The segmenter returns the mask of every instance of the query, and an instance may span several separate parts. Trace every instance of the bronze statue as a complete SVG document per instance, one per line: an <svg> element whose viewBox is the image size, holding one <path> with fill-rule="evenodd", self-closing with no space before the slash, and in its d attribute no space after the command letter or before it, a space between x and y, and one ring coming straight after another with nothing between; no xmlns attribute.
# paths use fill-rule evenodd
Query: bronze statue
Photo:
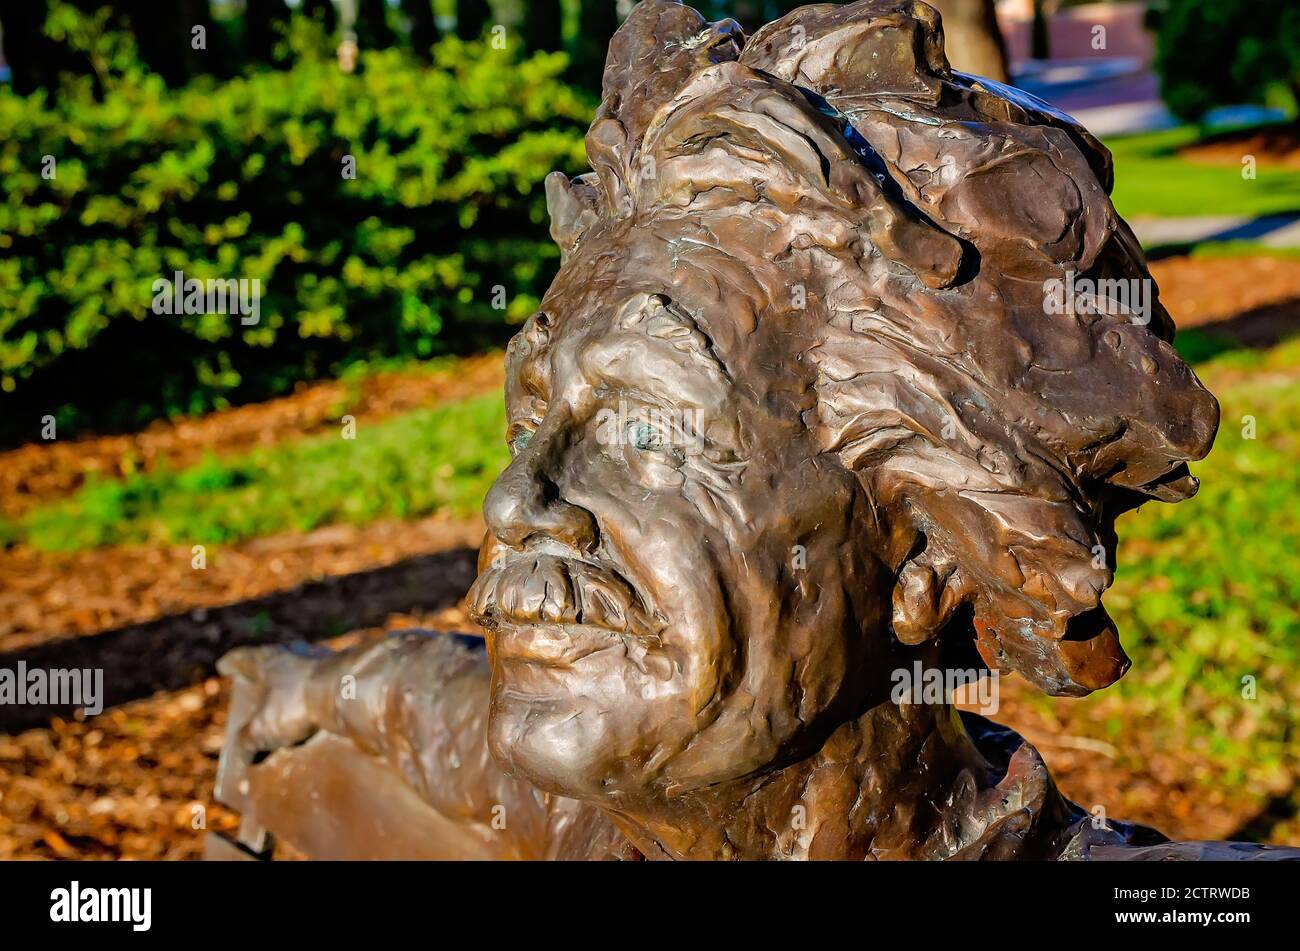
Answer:
<svg viewBox="0 0 1300 951"><path fill-rule="evenodd" d="M1014 734L941 703L894 702L890 679L899 670L986 667L1018 673L1051 695L1080 696L1114 683L1130 666L1101 598L1113 578L1116 516L1151 498L1176 503L1197 491L1186 465L1209 452L1219 407L1170 345L1174 325L1154 295L1141 247L1108 198L1113 173L1108 150L1073 120L1025 93L948 68L938 14L917 0L876 0L804 7L746 37L734 21L711 23L678 2L644 0L611 41L602 103L586 139L592 174L546 179L553 234L564 255L556 282L507 350L511 461L484 501L488 531L469 605L488 633L485 656L465 638L412 632L349 653L244 649L222 663L237 685L219 797L245 811L245 841L256 846L265 826L319 857L1020 859L1195 856L1219 846L1166 846L1153 830L1094 819L1059 795L1037 751Z"/></svg>

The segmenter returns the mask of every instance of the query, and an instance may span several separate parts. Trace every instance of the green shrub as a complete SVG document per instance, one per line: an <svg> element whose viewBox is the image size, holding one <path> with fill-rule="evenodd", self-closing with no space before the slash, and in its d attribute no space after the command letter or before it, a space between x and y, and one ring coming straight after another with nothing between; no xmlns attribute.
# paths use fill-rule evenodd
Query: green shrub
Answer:
<svg viewBox="0 0 1300 951"><path fill-rule="evenodd" d="M112 73L71 83L55 98L0 92L0 440L36 438L46 413L68 425L135 426L153 418L284 393L300 380L335 373L354 361L460 351L502 338L504 325L532 311L558 260L546 233L542 179L551 169L583 166L582 132L593 105L561 80L563 54L540 54L521 61L513 52L448 37L435 47L432 68L399 49L366 53L356 74L343 74L309 20L301 25L293 68L172 89L138 65L121 69L123 36L112 37ZM154 282L180 271L188 278L260 280L260 322L244 327L237 315L157 315L151 309ZM355 179L343 175L349 156L355 159Z"/></svg>
<svg viewBox="0 0 1300 951"><path fill-rule="evenodd" d="M1186 120L1195 121L1213 107L1245 103L1266 103L1281 98L1293 108L1300 99L1300 7L1292 0L1255 0L1245 5L1233 0L1167 0L1150 8L1149 22L1157 31L1156 68L1161 78L1162 96L1173 113Z"/></svg>

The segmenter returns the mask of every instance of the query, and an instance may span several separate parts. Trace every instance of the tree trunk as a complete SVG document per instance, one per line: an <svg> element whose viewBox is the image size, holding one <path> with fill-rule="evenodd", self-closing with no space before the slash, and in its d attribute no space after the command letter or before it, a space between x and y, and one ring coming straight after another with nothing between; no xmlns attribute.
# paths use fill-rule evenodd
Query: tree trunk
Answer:
<svg viewBox="0 0 1300 951"><path fill-rule="evenodd" d="M219 71L222 67L220 41L205 0L177 0L163 5L145 0L131 0L120 4L127 16L141 57L152 71L162 76L168 85L175 86L185 83L198 73ZM194 49L194 27L203 27L204 49Z"/></svg>
<svg viewBox="0 0 1300 951"><path fill-rule="evenodd" d="M337 28L338 15L332 0L304 0L301 9L303 13L319 20L323 25L328 35L333 36Z"/></svg>
<svg viewBox="0 0 1300 951"><path fill-rule="evenodd" d="M579 26L572 70L575 81L585 88L595 91L600 90L609 41L619 24L616 0L582 0L578 25Z"/></svg>
<svg viewBox="0 0 1300 951"><path fill-rule="evenodd" d="M1034 0L1033 7L1033 17L1031 31L1031 55L1034 60L1046 60L1050 58L1050 44L1047 12L1045 8L1045 0Z"/></svg>
<svg viewBox="0 0 1300 951"><path fill-rule="evenodd" d="M254 62L271 63L275 61L275 45L282 39L283 31L291 13L283 0L253 0L246 5L244 16L244 40L247 59Z"/></svg>
<svg viewBox="0 0 1300 951"><path fill-rule="evenodd" d="M402 0L402 9L410 20L410 39L413 50L418 56L427 61L431 61L430 49L439 37L431 0Z"/></svg>
<svg viewBox="0 0 1300 951"><path fill-rule="evenodd" d="M394 34L387 21L387 5L385 0L358 0L356 30L358 47L363 50L384 49L392 46L395 38Z"/></svg>
<svg viewBox="0 0 1300 951"><path fill-rule="evenodd" d="M925 0L938 10L942 17L948 61L955 69L989 78L1004 83L1008 81L1005 46L997 24L993 0Z"/></svg>
<svg viewBox="0 0 1300 951"><path fill-rule="evenodd" d="M554 51L563 49L562 8L560 0L528 0L524 7L521 28L525 48L530 51Z"/></svg>
<svg viewBox="0 0 1300 951"><path fill-rule="evenodd" d="M59 74L63 70L83 75L90 72L86 58L69 50L66 45L54 42L45 35L43 29L48 10L46 0L24 0L20 2L0 3L0 26L3 30L4 53L11 70L11 86L15 92L24 95L43 89L55 89Z"/></svg>
<svg viewBox="0 0 1300 951"><path fill-rule="evenodd" d="M457 26L456 31L458 36L466 40L475 40L480 39L487 24L491 21L492 13L489 3L485 0L457 0L456 7Z"/></svg>
<svg viewBox="0 0 1300 951"><path fill-rule="evenodd" d="M743 28L747 35L751 35L767 22L766 4L761 0L735 0L733 17Z"/></svg>

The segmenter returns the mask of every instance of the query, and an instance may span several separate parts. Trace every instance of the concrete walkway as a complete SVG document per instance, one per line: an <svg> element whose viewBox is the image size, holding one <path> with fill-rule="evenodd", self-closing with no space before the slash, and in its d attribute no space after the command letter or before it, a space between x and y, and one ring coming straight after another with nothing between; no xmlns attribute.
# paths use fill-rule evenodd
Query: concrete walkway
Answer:
<svg viewBox="0 0 1300 951"><path fill-rule="evenodd" d="M1250 240L1270 248L1300 248L1300 213L1257 217L1228 215L1167 218L1137 216L1128 220L1144 246L1187 245L1211 241Z"/></svg>

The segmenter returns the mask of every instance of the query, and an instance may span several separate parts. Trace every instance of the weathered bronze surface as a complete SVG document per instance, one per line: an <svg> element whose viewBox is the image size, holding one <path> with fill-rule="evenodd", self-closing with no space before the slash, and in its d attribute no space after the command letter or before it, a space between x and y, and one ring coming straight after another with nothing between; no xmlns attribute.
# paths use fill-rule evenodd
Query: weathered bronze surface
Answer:
<svg viewBox="0 0 1300 951"><path fill-rule="evenodd" d="M527 857L1013 859L1113 857L1164 841L1156 832L1093 818L1058 794L1037 751L1015 735L943 703L897 703L890 698L896 671L981 665L1019 674L1052 695L1080 696L1114 683L1130 665L1100 600L1114 577L1116 516L1151 498L1176 503L1197 490L1186 466L1211 448L1219 407L1170 345L1174 327L1153 293L1142 307L1048 306L1049 287L1152 287L1140 246L1108 198L1113 167L1105 147L1068 117L1026 94L948 68L938 15L922 2L883 0L805 7L747 37L732 20L711 24L678 2L645 0L612 39L600 108L586 139L593 174L547 178L553 235L564 255L557 280L507 351L511 461L484 502L489 530L470 604L489 634L486 657L458 638L414 632L350 653L321 656L269 648L235 653L222 666L238 683L220 795L245 811L247 842L266 824L311 854ZM380 763L417 795L406 799L366 773ZM1167 845L1159 857L1201 855L1201 845ZM405 845L383 815L404 815Z"/></svg>

